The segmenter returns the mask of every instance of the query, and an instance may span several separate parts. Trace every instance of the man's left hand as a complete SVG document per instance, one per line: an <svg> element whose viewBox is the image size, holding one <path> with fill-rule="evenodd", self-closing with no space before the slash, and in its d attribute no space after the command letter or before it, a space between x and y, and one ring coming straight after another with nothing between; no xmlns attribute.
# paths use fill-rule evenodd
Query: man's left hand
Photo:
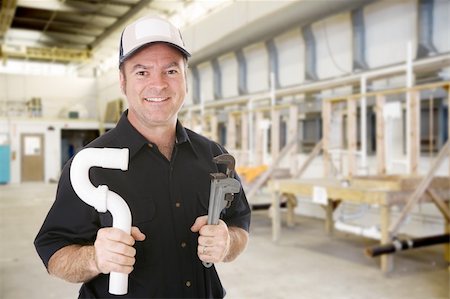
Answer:
<svg viewBox="0 0 450 299"><path fill-rule="evenodd" d="M195 222L191 228L191 231L195 232L199 232L198 245L197 252L199 257L201 261L207 262L214 263L222 262L225 258L228 252L230 245L230 237L227 225L220 219L218 225L207 225L208 216L204 215L197 218Z"/></svg>

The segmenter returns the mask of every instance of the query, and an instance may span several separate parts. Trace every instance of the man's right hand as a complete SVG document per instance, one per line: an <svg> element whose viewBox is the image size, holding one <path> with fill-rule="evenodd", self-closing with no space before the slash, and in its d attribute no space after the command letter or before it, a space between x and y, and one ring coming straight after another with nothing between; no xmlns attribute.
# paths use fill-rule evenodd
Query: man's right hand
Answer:
<svg viewBox="0 0 450 299"><path fill-rule="evenodd" d="M133 246L136 241L143 241L147 237L136 227L131 227L131 236L121 230L113 227L109 227L107 228L103 228L98 231L96 240L94 244L95 256L95 262L99 272L106 274L113 272L117 272L129 274L133 269L135 261L136 250Z"/></svg>

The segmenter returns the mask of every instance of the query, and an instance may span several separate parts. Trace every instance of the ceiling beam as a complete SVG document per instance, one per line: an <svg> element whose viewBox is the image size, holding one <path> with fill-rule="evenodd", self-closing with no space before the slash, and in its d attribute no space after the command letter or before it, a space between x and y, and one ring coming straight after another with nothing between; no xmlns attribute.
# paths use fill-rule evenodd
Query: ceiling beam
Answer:
<svg viewBox="0 0 450 299"><path fill-rule="evenodd" d="M95 41L90 44L91 49L95 48L97 46L105 39L116 30L119 28L123 27L126 22L138 13L153 0L141 0L138 4L134 6L126 13L120 18L112 25L105 30Z"/></svg>
<svg viewBox="0 0 450 299"><path fill-rule="evenodd" d="M8 30L11 26L17 5L17 0L3 0L2 2L1 0L0 17L0 39L2 39Z"/></svg>
<svg viewBox="0 0 450 299"><path fill-rule="evenodd" d="M89 50L71 49L52 47L53 48L36 47L12 46L2 45L0 49L0 57L3 59L13 58L34 60L45 61L54 61L70 63L71 62L82 62L87 60L91 58L91 53Z"/></svg>
<svg viewBox="0 0 450 299"><path fill-rule="evenodd" d="M112 4L108 2L99 2L95 4L90 3L77 0L67 0L66 5L73 7L80 11L84 13L91 13L99 15L111 17L118 18L124 14L130 7L130 5L118 5Z"/></svg>
<svg viewBox="0 0 450 299"><path fill-rule="evenodd" d="M73 21L73 20L69 21L53 20L52 25L63 27L77 27L77 28L89 26L90 29L103 31L104 27L104 26L99 24L95 24L94 22L90 23ZM48 21L48 19L40 19L27 17L15 16L14 19L14 27L17 28L22 27L26 27L26 24L40 24L44 26ZM32 28L28 28L26 29L30 29Z"/></svg>
<svg viewBox="0 0 450 299"><path fill-rule="evenodd" d="M34 9L51 11L66 12L78 12L78 10L65 4L63 1L55 0L35 1L37 0L17 0L17 6L20 7Z"/></svg>

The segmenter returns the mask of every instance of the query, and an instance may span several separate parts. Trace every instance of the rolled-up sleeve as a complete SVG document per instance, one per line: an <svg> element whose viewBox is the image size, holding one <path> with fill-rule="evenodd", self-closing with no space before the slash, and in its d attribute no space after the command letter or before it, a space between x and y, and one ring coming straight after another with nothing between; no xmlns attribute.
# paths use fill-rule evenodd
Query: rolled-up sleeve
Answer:
<svg viewBox="0 0 450 299"><path fill-rule="evenodd" d="M48 267L49 260L54 253L63 247L74 244L78 244L83 245L92 244L95 240L99 225L98 213L91 207L79 199L74 191L70 182L69 169L69 162L64 168L59 182L57 191L56 198L42 226L35 239L34 243L36 250L46 267Z"/></svg>

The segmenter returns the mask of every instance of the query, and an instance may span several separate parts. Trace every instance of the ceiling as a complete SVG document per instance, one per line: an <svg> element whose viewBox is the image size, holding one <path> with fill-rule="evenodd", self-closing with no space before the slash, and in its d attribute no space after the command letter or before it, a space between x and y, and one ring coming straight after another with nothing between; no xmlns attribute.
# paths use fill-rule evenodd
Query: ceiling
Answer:
<svg viewBox="0 0 450 299"><path fill-rule="evenodd" d="M179 11L193 0L169 1L135 0L0 0L0 40L1 44L0 57L5 60L10 58L42 61L73 62L80 62L88 60L91 56L94 49L113 32L120 28L143 9L151 10L157 14L171 16Z"/></svg>

